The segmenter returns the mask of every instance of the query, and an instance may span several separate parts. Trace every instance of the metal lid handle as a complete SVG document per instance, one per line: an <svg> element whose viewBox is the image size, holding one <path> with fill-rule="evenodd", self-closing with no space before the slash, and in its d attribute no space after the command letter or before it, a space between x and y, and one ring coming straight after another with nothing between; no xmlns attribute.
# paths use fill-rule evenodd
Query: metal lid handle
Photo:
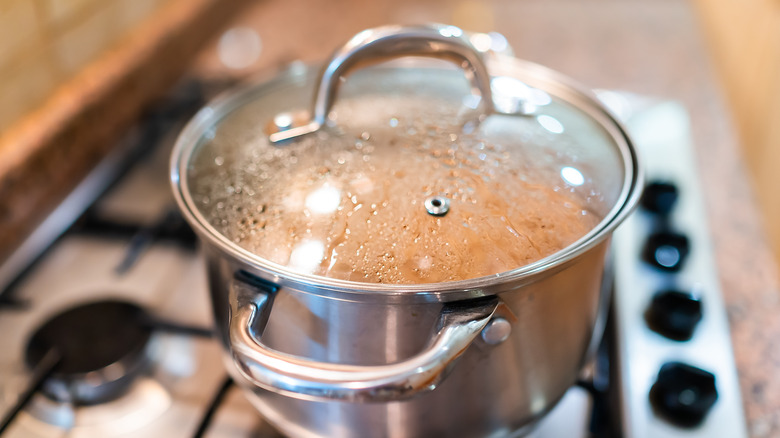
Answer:
<svg viewBox="0 0 780 438"><path fill-rule="evenodd" d="M315 95L311 121L301 126L285 127L269 135L270 143L276 143L317 131L327 122L330 110L334 104L341 77L345 75L359 64L375 63L403 56L423 56L450 60L461 66L475 90L479 92L483 108L486 113L491 113L493 109L489 75L479 53L471 44L462 30L454 26L439 25L409 26L392 25L366 30L356 35L342 47L335 52L323 70Z"/></svg>

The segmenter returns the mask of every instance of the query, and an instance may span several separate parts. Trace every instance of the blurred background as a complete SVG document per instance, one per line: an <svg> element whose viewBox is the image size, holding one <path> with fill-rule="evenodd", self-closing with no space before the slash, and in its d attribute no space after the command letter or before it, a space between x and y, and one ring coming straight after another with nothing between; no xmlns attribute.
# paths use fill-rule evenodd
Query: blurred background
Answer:
<svg viewBox="0 0 780 438"><path fill-rule="evenodd" d="M751 432L756 437L780 433L780 391L769 366L780 368L772 333L780 333L775 310L780 309L776 272L780 243L780 197L776 195L775 175L780 155L780 0L746 0L739 2L692 0L407 0L385 1L333 0L0 0L0 263L159 99L183 81L195 80L225 87L256 77L268 77L296 61L318 62L359 30L383 24L437 22L457 25L468 31L501 34L517 57L540 63L568 75L592 88L617 90L681 102L688 111L724 295L727 302Z"/></svg>
<svg viewBox="0 0 780 438"><path fill-rule="evenodd" d="M592 87L623 89L638 93L678 99L695 108L693 129L702 139L706 130L716 142L730 139L732 126L737 134L738 155L744 163L775 253L780 248L780 197L774 196L774 171L780 160L780 72L780 2L773 0L747 0L738 4L698 0L620 1L598 0L576 1L507 0L411 1L377 2L357 1L115 0L0 0L0 182L5 201L0 212L0 221L21 235L33 218L59 197L40 188L37 178L22 184L27 176L15 174L30 166L46 167L47 155L70 156L70 164L40 172L66 186L73 183L108 146L89 146L116 135L156 97L184 74L239 78L274 69L299 59L309 62L323 59L335 46L360 29L385 23L434 21L454 24L475 32L497 31L505 35L519 57L535 61L563 72ZM78 138L79 147L65 150L56 133L74 124L82 124L67 135ZM718 145L700 143L701 161L710 168L707 156ZM5 254L16 239L3 233L0 254ZM88 121L90 104L100 109L101 119ZM712 106L722 106L722 113L712 114ZM59 143L55 151L44 145Z"/></svg>

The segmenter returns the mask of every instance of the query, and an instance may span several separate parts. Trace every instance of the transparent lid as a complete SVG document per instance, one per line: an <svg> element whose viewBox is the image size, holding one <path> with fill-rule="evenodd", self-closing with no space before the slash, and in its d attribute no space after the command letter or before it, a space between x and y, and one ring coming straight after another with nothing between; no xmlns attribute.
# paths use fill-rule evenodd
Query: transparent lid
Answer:
<svg viewBox="0 0 780 438"><path fill-rule="evenodd" d="M611 135L591 116L574 105L510 76L490 76L490 90L477 97L462 71L451 68L405 66L361 68L341 82L338 100L327 110L327 120L311 132L274 144L268 134L296 125L300 110L315 90L311 74L292 75L244 93L192 150L184 176L194 208L214 229L235 244L268 261L302 273L360 282L405 284L455 281L492 275L522 267L584 240L585 236L603 223L620 201L626 175L624 160Z"/></svg>

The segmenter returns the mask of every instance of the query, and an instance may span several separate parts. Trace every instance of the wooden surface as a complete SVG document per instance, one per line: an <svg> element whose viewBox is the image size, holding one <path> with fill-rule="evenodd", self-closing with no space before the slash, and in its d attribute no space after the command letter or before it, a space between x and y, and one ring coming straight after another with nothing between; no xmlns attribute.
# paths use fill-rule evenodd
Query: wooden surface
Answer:
<svg viewBox="0 0 780 438"><path fill-rule="evenodd" d="M115 47L82 70L50 96L43 105L0 134L0 262L28 234L53 206L60 202L85 174L112 146L118 134L138 117L144 105L168 89L181 74L190 59L211 34L236 8L238 1L198 0L179 0L169 2L149 19L145 21Z"/></svg>
<svg viewBox="0 0 780 438"><path fill-rule="evenodd" d="M194 69L202 76L241 76L274 70L297 58L307 61L321 60L358 30L383 24L433 21L455 24L472 31L495 30L505 35L519 57L540 63L567 74L592 87L624 90L681 101L690 113L699 166L718 268L732 329L732 335L750 434L757 437L780 436L780 296L774 262L758 213L724 95L718 85L693 5L681 0L645 1L604 0L448 1L419 2L407 0L392 2L363 2L339 0L271 2L258 3L231 25L253 28L261 38L263 50L257 62L245 70L229 70L220 63L215 43L204 50Z"/></svg>

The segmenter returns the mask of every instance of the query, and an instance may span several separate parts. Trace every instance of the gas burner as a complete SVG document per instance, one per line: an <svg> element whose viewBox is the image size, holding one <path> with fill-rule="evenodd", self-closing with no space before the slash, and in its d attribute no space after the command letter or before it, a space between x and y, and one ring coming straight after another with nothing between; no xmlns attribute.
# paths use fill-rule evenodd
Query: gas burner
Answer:
<svg viewBox="0 0 780 438"><path fill-rule="evenodd" d="M38 329L29 340L25 354L26 365L35 370L43 360L54 355L58 360L53 372L45 381L41 389L44 394L55 401L71 403L75 405L90 405L114 400L127 392L132 382L147 369L150 363L147 349L152 333L152 327L147 323L148 319L143 309L132 303L117 301L98 301L74 307L55 316Z"/></svg>
<svg viewBox="0 0 780 438"><path fill-rule="evenodd" d="M38 397L33 400L27 410L28 415L20 418L16 434L11 434L10 438L18 436L25 437L32 431L51 428L70 431L68 435L82 437L143 436L138 431L164 416L171 406L172 400L170 393L165 386L153 378L141 376L134 382L122 396L104 403L85 406L75 406L51 400L46 397Z"/></svg>

